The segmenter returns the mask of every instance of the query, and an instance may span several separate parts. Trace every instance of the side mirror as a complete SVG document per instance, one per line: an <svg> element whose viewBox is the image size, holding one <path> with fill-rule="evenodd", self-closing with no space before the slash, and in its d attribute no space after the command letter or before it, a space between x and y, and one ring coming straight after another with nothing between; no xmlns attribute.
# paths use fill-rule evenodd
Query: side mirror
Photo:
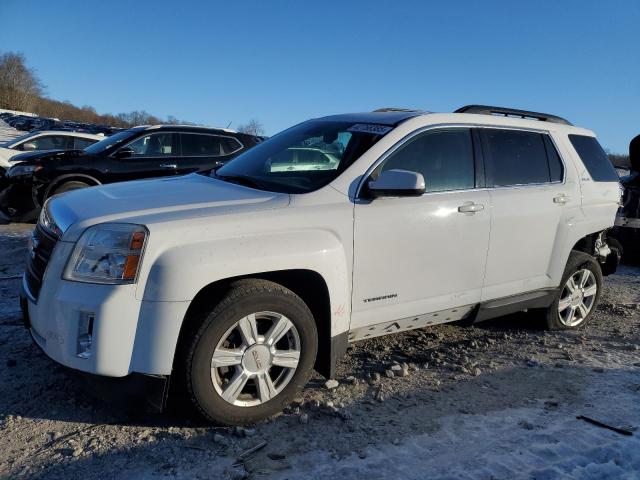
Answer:
<svg viewBox="0 0 640 480"><path fill-rule="evenodd" d="M115 152L115 157L119 159L129 158L133 156L136 152L132 149L127 147L124 147Z"/></svg>
<svg viewBox="0 0 640 480"><path fill-rule="evenodd" d="M421 196L425 191L425 181L422 173L396 169L381 172L377 179L368 182L368 191L372 197L390 197Z"/></svg>
<svg viewBox="0 0 640 480"><path fill-rule="evenodd" d="M25 151L33 151L37 149L37 147L35 143L31 142L27 142L27 143L22 144L22 150Z"/></svg>

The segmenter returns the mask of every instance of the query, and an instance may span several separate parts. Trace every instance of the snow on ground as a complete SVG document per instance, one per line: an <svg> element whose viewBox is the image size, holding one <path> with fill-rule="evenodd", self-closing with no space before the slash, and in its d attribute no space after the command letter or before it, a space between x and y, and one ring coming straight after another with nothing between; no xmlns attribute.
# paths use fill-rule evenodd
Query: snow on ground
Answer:
<svg viewBox="0 0 640 480"><path fill-rule="evenodd" d="M22 132L8 125L4 121L0 120L0 143L5 142L22 135L28 132Z"/></svg>
<svg viewBox="0 0 640 480"><path fill-rule="evenodd" d="M283 471L273 478L286 479L317 479L333 477L344 479L458 479L534 479L539 480L562 479L640 479L640 439L637 435L629 437L576 420L576 413L584 413L591 417L605 419L617 425L640 425L640 406L636 372L614 371L585 388L583 402L559 407L552 406L539 399L534 407L509 409L485 414L469 415L456 414L439 419L439 428L432 433L407 437L396 445L390 442L383 442L345 459L335 459L323 451L303 455L292 462L292 471Z"/></svg>

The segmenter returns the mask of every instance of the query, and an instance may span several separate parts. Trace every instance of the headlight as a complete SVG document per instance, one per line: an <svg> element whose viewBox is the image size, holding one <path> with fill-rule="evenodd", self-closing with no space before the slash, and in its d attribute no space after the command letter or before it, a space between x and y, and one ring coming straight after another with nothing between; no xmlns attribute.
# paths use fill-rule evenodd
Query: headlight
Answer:
<svg viewBox="0 0 640 480"><path fill-rule="evenodd" d="M14 177L27 176L33 173L38 171L43 168L41 165L23 165L17 164L10 168L9 169L6 174L7 177Z"/></svg>
<svg viewBox="0 0 640 480"><path fill-rule="evenodd" d="M135 283L148 232L143 225L106 223L87 228L77 243L65 269L63 278L67 280L93 283L118 284Z"/></svg>

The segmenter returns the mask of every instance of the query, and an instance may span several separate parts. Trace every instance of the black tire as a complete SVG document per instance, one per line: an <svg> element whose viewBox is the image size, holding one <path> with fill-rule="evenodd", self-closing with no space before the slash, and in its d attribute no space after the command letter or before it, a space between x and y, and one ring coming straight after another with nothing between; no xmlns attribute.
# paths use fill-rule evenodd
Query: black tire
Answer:
<svg viewBox="0 0 640 480"><path fill-rule="evenodd" d="M248 279L235 282L215 307L207 313L201 314L201 322L186 335L183 347L179 350L184 357L176 360L182 364L179 381L183 381L190 401L207 420L224 425L246 425L266 419L278 413L292 401L299 389L306 384L312 371L317 352L317 331L313 315L305 303L293 292L278 284L264 280ZM294 325L300 339L300 359L293 375L282 391L269 400L255 406L238 406L226 401L216 389L213 382L211 364L214 350L225 334L242 318L254 313L264 311L275 312L287 317Z"/></svg>
<svg viewBox="0 0 640 480"><path fill-rule="evenodd" d="M622 245L619 241L614 238L610 237L607 237L607 243L613 254L617 255L618 259L618 263L620 263L622 259L624 254L624 250Z"/></svg>
<svg viewBox="0 0 640 480"><path fill-rule="evenodd" d="M89 187L92 186L84 182L76 181L69 181L65 182L57 187L55 189L50 196L51 196L71 191Z"/></svg>
<svg viewBox="0 0 640 480"><path fill-rule="evenodd" d="M600 299L603 282L603 276L600 266L593 256L579 251L572 251L570 255L555 299L549 308L545 310L546 325L549 330L571 330L581 328L591 319ZM562 322L559 313L559 303L565 291L565 286L571 277L578 272L585 269L588 270L593 274L597 288L594 301L585 318L575 325L568 325Z"/></svg>

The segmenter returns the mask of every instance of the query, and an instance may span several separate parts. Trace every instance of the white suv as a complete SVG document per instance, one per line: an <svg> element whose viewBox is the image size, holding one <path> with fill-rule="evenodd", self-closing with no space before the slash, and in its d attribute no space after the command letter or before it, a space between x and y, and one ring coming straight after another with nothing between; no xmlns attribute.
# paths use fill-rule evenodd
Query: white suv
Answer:
<svg viewBox="0 0 640 480"><path fill-rule="evenodd" d="M20 154L28 151L47 150L60 150L83 149L105 138L105 136L78 132L72 132L51 130L53 131L38 131L29 133L12 139L0 144L0 174L9 169L16 161L11 159Z"/></svg>
<svg viewBox="0 0 640 480"><path fill-rule="evenodd" d="M613 226L620 195L616 173L592 133L548 114L470 105L450 114L390 109L367 113L338 115L307 121L276 135L212 173L108 185L54 196L46 205L31 240L30 257L23 284L25 321L35 341L52 359L71 368L104 376L152 375L182 386L200 412L210 420L230 425L255 422L280 411L307 380L313 368L330 377L349 342L450 321L479 321L526 309L540 309L550 329L581 327L595 310L605 273L615 270L617 257L607 246L606 231Z"/></svg>

